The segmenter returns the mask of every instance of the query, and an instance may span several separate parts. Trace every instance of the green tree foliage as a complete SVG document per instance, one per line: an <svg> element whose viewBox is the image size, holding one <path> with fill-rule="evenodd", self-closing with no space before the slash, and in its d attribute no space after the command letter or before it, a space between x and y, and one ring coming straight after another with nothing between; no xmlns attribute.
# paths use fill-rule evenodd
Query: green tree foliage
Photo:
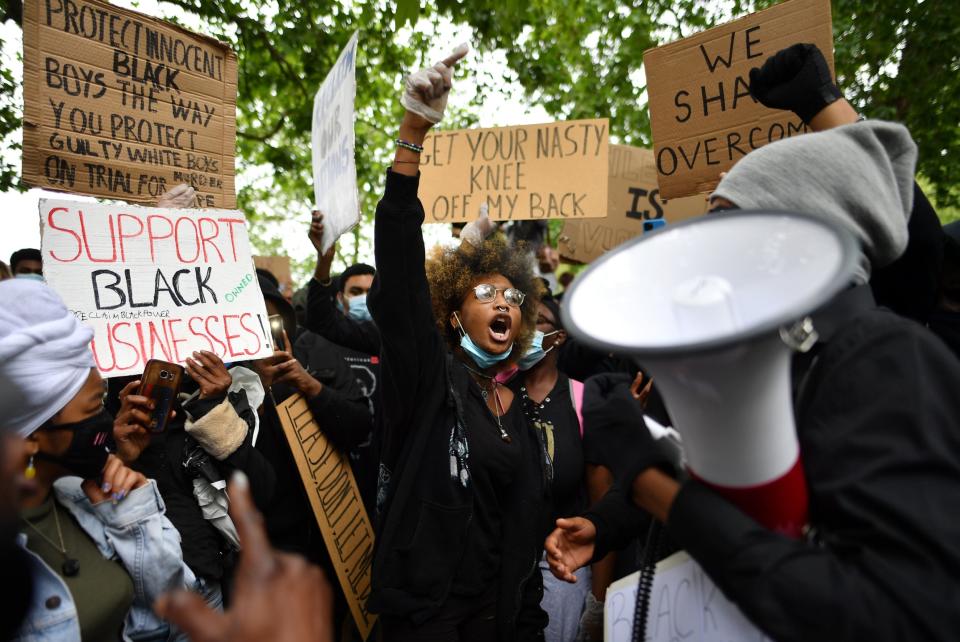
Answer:
<svg viewBox="0 0 960 642"><path fill-rule="evenodd" d="M553 0L440 0L422 5L420 0L294 0L168 0L160 6L172 5L199 18L204 31L230 44L239 56L237 167L251 181L239 194L240 205L255 224L254 235L262 250L277 248L280 238L269 236L263 223L274 218L306 220L313 199L310 163L310 133L313 95L354 30L360 31L357 77L357 160L362 210L368 218L384 184L382 171L390 155L393 128L400 115L397 97L403 74L421 64L436 26L443 20L471 27L478 50L461 73L469 74L491 50L505 51L510 79L519 82L531 104L540 104L555 118L610 116L612 134L621 142L643 145L651 143L641 62L644 50L771 4L772 0L735 0L722 4L700 0L652 0L636 3L608 0L573 2ZM942 207L960 204L960 190L954 187L960 168L960 15L949 2L905 0L833 0L838 79L848 98L869 117L900 119L909 126L921 149L920 169ZM22 106L13 99L16 87L7 69L0 71L0 138L18 129ZM366 232L359 230L340 247L345 261L353 259ZM500 87L501 79L478 78L477 104ZM16 166L0 166L0 190L19 185ZM465 126L473 122L471 110L454 114L448 127ZM417 25L408 42L398 43L397 31L406 25ZM4 18L19 21L19 3L9 0Z"/></svg>

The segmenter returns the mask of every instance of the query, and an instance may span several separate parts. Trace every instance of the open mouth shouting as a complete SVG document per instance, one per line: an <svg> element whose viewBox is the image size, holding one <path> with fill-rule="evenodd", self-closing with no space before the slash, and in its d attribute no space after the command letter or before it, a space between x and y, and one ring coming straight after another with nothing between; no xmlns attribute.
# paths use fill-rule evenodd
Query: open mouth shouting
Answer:
<svg viewBox="0 0 960 642"><path fill-rule="evenodd" d="M499 345L508 345L511 340L512 320L509 314L505 313L495 315L489 326L489 334L494 344Z"/></svg>

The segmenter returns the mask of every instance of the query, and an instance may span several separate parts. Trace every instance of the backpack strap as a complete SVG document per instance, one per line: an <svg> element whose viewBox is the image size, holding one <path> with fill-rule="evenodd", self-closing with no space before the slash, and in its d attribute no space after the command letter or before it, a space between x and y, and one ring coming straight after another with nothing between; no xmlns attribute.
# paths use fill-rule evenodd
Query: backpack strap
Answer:
<svg viewBox="0 0 960 642"><path fill-rule="evenodd" d="M584 428L583 425L583 417L582 413L584 389L584 384L577 380L571 378L569 381L569 388L571 396L571 400L577 415L580 429L580 436L583 437Z"/></svg>

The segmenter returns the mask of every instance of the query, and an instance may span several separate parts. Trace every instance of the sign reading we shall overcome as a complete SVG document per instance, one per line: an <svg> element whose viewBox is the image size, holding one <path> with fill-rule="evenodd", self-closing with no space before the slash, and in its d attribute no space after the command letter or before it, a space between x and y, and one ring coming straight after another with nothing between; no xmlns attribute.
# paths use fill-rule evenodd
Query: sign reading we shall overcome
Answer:
<svg viewBox="0 0 960 642"><path fill-rule="evenodd" d="M365 510L347 457L338 451L323 433L305 399L297 393L276 408L329 554L358 629L363 639L367 639L377 617L367 610L367 601L370 595L374 537L373 528Z"/></svg>
<svg viewBox="0 0 960 642"><path fill-rule="evenodd" d="M703 196L664 200L657 186L653 151L647 149L623 145L610 145L609 160L609 205L607 217L598 219L566 219L559 239L559 249L562 256L570 260L587 263L629 239L705 213L708 204Z"/></svg>
<svg viewBox="0 0 960 642"><path fill-rule="evenodd" d="M419 195L425 209L427 222L442 223L460 222L477 218L481 203L487 203L489 218L500 220L603 217L607 213L608 119L596 119L498 128L431 132L426 139L421 157Z"/></svg>
<svg viewBox="0 0 960 642"><path fill-rule="evenodd" d="M92 349L98 370L106 377L140 374L150 358L181 363L196 350L210 350L227 362L260 358L273 354L267 313L252 261L245 219L240 211L216 210L166 210L125 205L105 205L62 200L40 199L44 277L63 299L68 309L95 331Z"/></svg>
<svg viewBox="0 0 960 642"><path fill-rule="evenodd" d="M355 152L354 112L356 89L356 59L358 36L356 31L344 49L315 96L313 108L312 145L313 176L316 208L324 214L322 251L326 252L340 235L354 227L360 218Z"/></svg>
<svg viewBox="0 0 960 642"><path fill-rule="evenodd" d="M719 174L727 170L742 156L768 143L802 133L807 129L800 118L788 111L768 109L753 99L749 92L749 71L780 50L797 43L814 43L822 52L833 71L833 42L830 0L789 0L778 5L667 45L646 51L643 59L647 82L651 125L660 191L664 198L673 198L711 191L719 181Z"/></svg>
<svg viewBox="0 0 960 642"><path fill-rule="evenodd" d="M236 208L234 181L237 58L226 46L213 39L188 32L176 26L97 0L30 0L24 3L24 103L23 179L27 185L135 202L156 202L160 195L175 184L188 183L197 190L196 207Z"/></svg>

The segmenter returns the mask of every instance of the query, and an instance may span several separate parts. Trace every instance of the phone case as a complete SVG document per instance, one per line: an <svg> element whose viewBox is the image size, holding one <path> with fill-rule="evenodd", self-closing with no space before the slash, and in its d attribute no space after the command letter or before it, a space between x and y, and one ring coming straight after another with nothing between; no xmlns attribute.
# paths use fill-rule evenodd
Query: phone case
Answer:
<svg viewBox="0 0 960 642"><path fill-rule="evenodd" d="M151 360L146 363L139 391L140 395L152 398L155 402L155 407L151 415L149 430L156 433L164 431L181 384L183 369L180 365L158 360Z"/></svg>
<svg viewBox="0 0 960 642"><path fill-rule="evenodd" d="M283 330L284 330L282 317L279 315L272 315L268 318L271 334L275 345L275 349L285 351L289 348L285 345Z"/></svg>

